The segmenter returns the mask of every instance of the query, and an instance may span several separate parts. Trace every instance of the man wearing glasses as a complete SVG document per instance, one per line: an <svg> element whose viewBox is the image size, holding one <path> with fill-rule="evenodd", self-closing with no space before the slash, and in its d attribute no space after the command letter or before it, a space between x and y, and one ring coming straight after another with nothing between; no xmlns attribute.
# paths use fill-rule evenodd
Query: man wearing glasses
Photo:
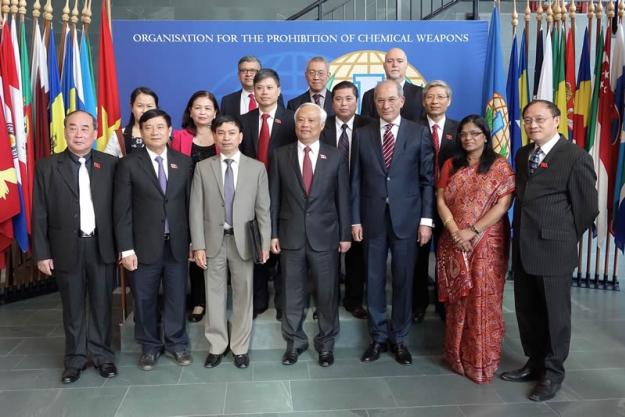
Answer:
<svg viewBox="0 0 625 417"><path fill-rule="evenodd" d="M242 88L239 90L224 96L221 101L220 110L222 115L230 115L236 117L247 113L257 108L258 104L254 94L253 81L255 76L262 67L260 60L254 56L244 56L239 60L238 67L238 78ZM278 106L284 108L282 94L278 99Z"/></svg>
<svg viewBox="0 0 625 417"><path fill-rule="evenodd" d="M334 115L334 111L332 107L332 96L330 91L326 87L330 74L329 65L326 59L320 56L317 56L310 59L306 68L305 75L309 88L306 92L290 100L287 105L287 108L294 111L298 109L301 104L309 102L315 103L325 110L328 116Z"/></svg>
<svg viewBox="0 0 625 417"><path fill-rule="evenodd" d="M534 100L525 107L522 114L525 131L531 142L516 153L516 203L513 220L512 265L514 276L515 305L522 347L529 361L521 368L501 374L503 380L517 382L538 381L528 397L532 401L545 401L554 397L560 388L565 374L563 364L569 353L571 333L571 307L570 290L571 276L577 264L577 241L592 224L598 212L598 198L595 186L596 178L592 159L587 152L563 138L558 132L560 111L551 101Z"/></svg>

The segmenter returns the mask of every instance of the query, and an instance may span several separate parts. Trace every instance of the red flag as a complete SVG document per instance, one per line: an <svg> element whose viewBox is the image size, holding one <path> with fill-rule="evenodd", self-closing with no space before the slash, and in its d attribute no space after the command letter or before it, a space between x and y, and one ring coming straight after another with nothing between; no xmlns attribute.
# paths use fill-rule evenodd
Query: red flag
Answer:
<svg viewBox="0 0 625 417"><path fill-rule="evenodd" d="M106 4L108 2L102 1L99 53L97 90L98 128L97 150L104 150L109 140L117 140L122 151L125 155L123 141L120 141L121 136L118 131L121 129L121 114L114 52L111 33L109 25L109 16Z"/></svg>
<svg viewBox="0 0 625 417"><path fill-rule="evenodd" d="M34 145L35 161L51 155L50 136L49 128L50 124L48 112L49 102L49 85L47 65L47 54L45 45L36 19L35 19L33 57L32 62L32 72L31 76L33 85L33 105L35 141Z"/></svg>

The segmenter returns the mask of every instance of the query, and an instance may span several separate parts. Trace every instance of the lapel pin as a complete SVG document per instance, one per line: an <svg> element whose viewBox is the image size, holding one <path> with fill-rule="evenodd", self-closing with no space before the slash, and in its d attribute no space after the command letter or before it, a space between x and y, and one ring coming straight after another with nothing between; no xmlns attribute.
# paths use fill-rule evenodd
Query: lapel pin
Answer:
<svg viewBox="0 0 625 417"><path fill-rule="evenodd" d="M170 168L174 169L178 169L178 168L177 164L173 163L171 163L170 166Z"/></svg>
<svg viewBox="0 0 625 417"><path fill-rule="evenodd" d="M319 155L320 159L327 159L326 155L325 154L321 154Z"/></svg>
<svg viewBox="0 0 625 417"><path fill-rule="evenodd" d="M548 164L545 162L541 162L539 165L540 168L548 168Z"/></svg>
<svg viewBox="0 0 625 417"><path fill-rule="evenodd" d="M448 133L445 136L446 139L449 140L453 140L453 135Z"/></svg>
<svg viewBox="0 0 625 417"><path fill-rule="evenodd" d="M279 124L278 125L282 123L280 119L276 118L275 117L274 122L275 124Z"/></svg>
<svg viewBox="0 0 625 417"><path fill-rule="evenodd" d="M98 162L94 162L93 164L94 168L99 169L101 168L101 164Z"/></svg>

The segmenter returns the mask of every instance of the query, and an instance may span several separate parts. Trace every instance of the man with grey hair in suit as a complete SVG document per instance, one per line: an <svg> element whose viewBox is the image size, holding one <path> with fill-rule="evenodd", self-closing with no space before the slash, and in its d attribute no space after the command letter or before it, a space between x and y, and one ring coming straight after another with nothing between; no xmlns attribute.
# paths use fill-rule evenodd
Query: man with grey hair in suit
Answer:
<svg viewBox="0 0 625 417"><path fill-rule="evenodd" d="M205 335L209 344L209 352L204 367L213 368L219 365L229 345L234 357L234 365L239 368L247 368L249 364L248 352L252 327L253 305L253 273L254 255L248 223L256 218L260 232L262 251L262 264L269 258L270 233L269 198L267 174L264 165L260 162L241 154L238 147L243 137L240 121L231 116L219 116L211 125L220 154L200 162L196 166L192 185L190 203L190 226L194 259L197 265L205 270L207 310L205 322ZM233 311L229 339L226 312L228 271L230 272L233 295Z"/></svg>

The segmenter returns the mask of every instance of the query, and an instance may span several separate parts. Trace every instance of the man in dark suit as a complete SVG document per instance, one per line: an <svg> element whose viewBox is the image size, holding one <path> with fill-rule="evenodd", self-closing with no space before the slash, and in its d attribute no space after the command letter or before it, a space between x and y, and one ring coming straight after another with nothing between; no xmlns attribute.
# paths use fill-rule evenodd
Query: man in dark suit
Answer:
<svg viewBox="0 0 625 417"><path fill-rule="evenodd" d="M185 307L189 250L189 199L192 165L191 159L168 148L167 144L171 133L171 120L168 114L159 109L152 109L142 115L139 122L142 135L146 148L128 155L120 161L115 180L115 191L114 212L117 240L123 267L132 272L131 285L134 299L135 335L143 350L139 362L140 368L147 371L152 369L164 349L171 354L179 366L189 365L192 361L186 328ZM161 283L163 288L163 310L161 318L164 340L164 346L159 329L157 297Z"/></svg>
<svg viewBox="0 0 625 417"><path fill-rule="evenodd" d="M569 353L571 330L571 307L570 290L571 276L577 264L577 241L592 224L598 213L598 198L595 186L596 178L592 159L589 154L559 135L558 128L560 117L559 109L550 101L534 100L525 107L522 114L525 132L532 142L519 150L516 156L516 203L513 221L514 235L512 244L515 305L521 341L525 354L529 359L522 368L502 373L501 378L508 381L538 381L528 397L532 401L544 401L553 398L560 388L565 374L563 364Z"/></svg>
<svg viewBox="0 0 625 417"><path fill-rule="evenodd" d="M294 113L290 110L278 107L278 98L280 94L280 80L278 74L272 69L267 68L259 70L254 79L254 91L260 107L240 117L243 128L243 141L240 147L242 153L247 156L258 160L264 163L270 173L270 160L275 149L296 140L294 125ZM264 265L254 264L254 317L264 312L268 307L269 297L268 282L277 265L277 256L272 256ZM279 321L283 315L280 306L281 287L278 279L274 279L274 303L276 307L276 317Z"/></svg>
<svg viewBox="0 0 625 417"><path fill-rule="evenodd" d="M394 80L400 83L403 90L404 101L404 105L401 110L401 116L406 119L413 121L418 121L423 115L423 88L413 84L406 80L406 73L408 65L407 57L404 51L399 48L392 48L387 52L383 65L387 80ZM375 119L379 118L377 107L374 101L374 89L370 89L363 95L361 110L361 115Z"/></svg>
<svg viewBox="0 0 625 417"><path fill-rule="evenodd" d="M334 361L333 352L334 340L339 330L338 307L338 255L350 249L349 175L347 165L335 147L320 143L319 137L326 118L325 111L313 103L305 103L297 110L295 119L298 142L282 147L275 152L271 167L270 184L272 231L271 249L275 254L280 253L282 278L284 289L282 331L287 347L282 359L283 365L291 365L297 362L298 356L308 348L308 340L303 328L308 296L308 275L312 278L316 293L319 332L314 339L315 348L319 354L318 364L325 367L332 365Z"/></svg>
<svg viewBox="0 0 625 417"><path fill-rule="evenodd" d="M254 95L253 82L255 76L262 67L260 60L254 56L242 56L238 63L238 77L242 88L221 98L220 113L223 115L229 115L237 117L257 108L258 104ZM278 106L284 108L282 94L278 99Z"/></svg>
<svg viewBox="0 0 625 417"><path fill-rule="evenodd" d="M354 84L348 81L343 81L334 86L332 93L332 105L336 116L329 116L320 137L322 143L337 147L347 166L349 167L354 148L353 143L358 140L355 130L366 125L372 120L356 115L358 94L358 89ZM353 242L349 251L345 253L345 292L343 300L343 305L347 311L351 312L354 317L361 319L367 318L367 311L363 308L364 284L365 271L364 266L363 247L362 242Z"/></svg>
<svg viewBox="0 0 625 417"><path fill-rule="evenodd" d="M97 136L96 119L85 111L74 111L65 117L65 133L68 149L38 162L36 168L32 218L33 250L39 271L46 275L54 275L61 295L66 346L62 382L66 384L77 381L90 358L102 377L109 378L117 374L111 342L111 311L113 280L116 256L114 243L112 210L114 175L117 159L92 149L93 143Z"/></svg>
<svg viewBox="0 0 625 417"><path fill-rule="evenodd" d="M359 129L357 147L352 158L352 233L355 241L362 241L364 236L365 257L367 261L367 296L371 342L361 359L364 363L374 361L386 350L389 340L397 363L406 365L412 364L412 357L404 342L408 334L412 319L411 306L417 239L420 245L425 245L431 237L433 210L433 166L434 154L430 134L426 128L401 117L400 111L404 101L400 84L392 80L384 80L375 89L375 101L380 117L379 121ZM392 314L390 324L386 316L386 267L389 248L392 260Z"/></svg>
<svg viewBox="0 0 625 417"><path fill-rule="evenodd" d="M452 91L448 84L441 80L435 80L428 83L424 89L423 103L426 114L417 122L428 128L431 134L433 147L435 152L435 180L439 179L438 175L445 161L460 151L461 146L456 135L458 125L457 121L446 117L447 110L451 104ZM424 245L418 247L418 254L413 287L413 299L412 308L414 321L419 323L423 320L429 301L429 292L428 288L429 276L429 260L432 241L435 245L438 237L444 228L435 207L433 211L434 215L434 238ZM434 290L436 311L443 320L445 316L444 305L437 300L436 284Z"/></svg>
<svg viewBox="0 0 625 417"><path fill-rule="evenodd" d="M287 104L287 108L294 111L303 103L315 103L324 109L329 116L334 115L334 111L332 106L331 93L326 87L330 74L328 61L323 57L317 56L310 59L306 67L305 76L309 89L300 95L290 100Z"/></svg>

